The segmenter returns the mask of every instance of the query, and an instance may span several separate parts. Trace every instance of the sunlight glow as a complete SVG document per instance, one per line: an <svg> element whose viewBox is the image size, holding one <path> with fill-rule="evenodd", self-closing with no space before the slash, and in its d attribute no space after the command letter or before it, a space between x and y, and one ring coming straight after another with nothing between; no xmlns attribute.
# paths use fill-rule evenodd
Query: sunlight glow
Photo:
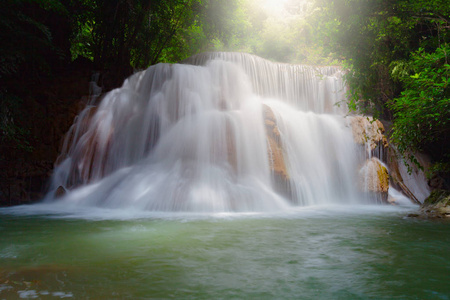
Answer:
<svg viewBox="0 0 450 300"><path fill-rule="evenodd" d="M284 6L288 0L264 0L264 2L263 6L268 10L274 12L281 12L283 9L284 11Z"/></svg>

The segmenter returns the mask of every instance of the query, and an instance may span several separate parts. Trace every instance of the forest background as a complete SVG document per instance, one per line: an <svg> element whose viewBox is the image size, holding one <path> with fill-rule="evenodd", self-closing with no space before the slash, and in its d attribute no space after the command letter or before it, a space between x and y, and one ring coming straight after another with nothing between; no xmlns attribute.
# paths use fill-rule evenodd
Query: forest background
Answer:
<svg viewBox="0 0 450 300"><path fill-rule="evenodd" d="M432 163L428 172L429 177L440 176L448 190L450 183L450 74L449 53L450 4L448 0L259 0L1 0L0 8L0 204L15 204L38 197L50 171L59 146L49 155L38 154L42 144L59 142L73 121L73 116L69 114L61 132L53 132L49 120L66 111L72 102L88 92L88 82L82 81L81 93L71 90L75 76L89 77L93 71L102 76L98 83L105 92L121 85L124 79L136 71L161 62L178 62L194 54L209 51L235 51L251 53L277 62L319 65L341 65L346 71L346 81L349 88L347 104L350 112L363 112L392 123L389 133L390 140L410 162L419 164L413 153L424 152L431 158ZM33 167L34 172L25 172L24 168L45 157L48 166ZM37 195L27 194L27 189L36 190ZM46 135L55 135L54 140L46 141ZM19 186L15 183L20 179L24 183Z"/></svg>

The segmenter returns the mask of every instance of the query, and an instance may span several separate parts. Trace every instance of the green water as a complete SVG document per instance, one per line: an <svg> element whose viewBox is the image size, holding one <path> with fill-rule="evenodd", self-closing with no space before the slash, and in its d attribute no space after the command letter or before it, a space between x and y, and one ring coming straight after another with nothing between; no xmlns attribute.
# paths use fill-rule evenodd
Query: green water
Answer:
<svg viewBox="0 0 450 300"><path fill-rule="evenodd" d="M166 215L116 216L108 220L108 212L97 215L69 215L36 213L26 214L20 213L20 209L0 210L0 299L57 299L61 298L86 299L273 299L450 299L450 222L421 220L405 217L413 208L371 207L344 208L307 208L280 214L214 215Z"/></svg>

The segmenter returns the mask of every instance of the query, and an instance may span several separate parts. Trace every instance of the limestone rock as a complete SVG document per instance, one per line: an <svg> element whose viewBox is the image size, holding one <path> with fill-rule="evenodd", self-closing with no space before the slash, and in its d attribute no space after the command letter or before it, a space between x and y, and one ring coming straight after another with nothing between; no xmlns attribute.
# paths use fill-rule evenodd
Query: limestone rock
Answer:
<svg viewBox="0 0 450 300"><path fill-rule="evenodd" d="M428 198L426 198L422 206L420 211L424 216L432 218L450 218L450 191L442 190L435 190L431 192Z"/></svg>
<svg viewBox="0 0 450 300"><path fill-rule="evenodd" d="M414 203L419 205L429 196L430 192L424 171L428 169L430 165L429 158L422 154L414 153L414 156L424 168L424 170L420 170L415 164L408 160L407 161L410 168L410 172L404 162L405 159L399 154L394 145L390 144L386 153L386 162L388 166L390 175L390 183L393 188L400 190Z"/></svg>
<svg viewBox="0 0 450 300"><path fill-rule="evenodd" d="M62 186L60 186L56 189L54 198L57 199L55 198L60 198L64 196L66 193L66 191L64 187Z"/></svg>
<svg viewBox="0 0 450 300"><path fill-rule="evenodd" d="M370 151L374 150L381 142L384 147L388 145L386 137L384 135L385 130L383 124L379 120L375 120L371 117L358 116L350 117L350 124L352 128L353 135L355 143L362 145L368 145Z"/></svg>
<svg viewBox="0 0 450 300"><path fill-rule="evenodd" d="M360 187L366 192L380 196L383 202L388 202L389 178L389 173L387 169L377 158L372 158L368 160L360 170Z"/></svg>
<svg viewBox="0 0 450 300"><path fill-rule="evenodd" d="M289 181L289 175L287 170L283 153L283 150L280 138L280 133L276 122L276 118L271 108L266 105L263 105L264 120L265 124L267 139L269 158L269 164L271 168L275 175L280 177L284 181Z"/></svg>

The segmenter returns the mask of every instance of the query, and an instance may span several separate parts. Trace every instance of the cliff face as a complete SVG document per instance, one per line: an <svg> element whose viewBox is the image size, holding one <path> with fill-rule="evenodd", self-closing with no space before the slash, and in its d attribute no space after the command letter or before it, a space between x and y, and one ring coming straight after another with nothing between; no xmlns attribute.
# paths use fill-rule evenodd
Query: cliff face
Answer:
<svg viewBox="0 0 450 300"><path fill-rule="evenodd" d="M391 179L390 184L395 188L402 191L406 195L414 202L418 204L423 203L430 193L432 186L429 186L428 181L423 171L428 169L430 165L429 159L425 156L421 154L414 154L424 168L424 170L420 170L415 164L406 159L401 156L393 145L389 145L388 151L386 157L386 162L390 172ZM410 167L405 165L405 159Z"/></svg>

